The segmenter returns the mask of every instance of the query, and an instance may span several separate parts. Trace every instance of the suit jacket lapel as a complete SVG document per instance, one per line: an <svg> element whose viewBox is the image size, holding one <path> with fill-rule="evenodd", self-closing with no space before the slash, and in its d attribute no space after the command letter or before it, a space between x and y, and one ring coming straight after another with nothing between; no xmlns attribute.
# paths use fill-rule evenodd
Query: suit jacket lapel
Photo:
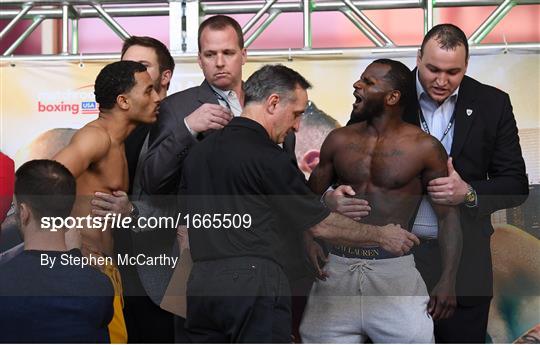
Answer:
<svg viewBox="0 0 540 345"><path fill-rule="evenodd" d="M412 98L409 103L406 107L403 116L403 121L420 127L420 123L418 113L419 105L416 88L416 73L417 69L416 68L412 71L411 76L412 82L412 86L414 90Z"/></svg>
<svg viewBox="0 0 540 345"><path fill-rule="evenodd" d="M217 97L211 87L209 83L205 80L204 80L198 89L198 100L201 104L201 105L205 103L219 104L218 98Z"/></svg>
<svg viewBox="0 0 540 345"><path fill-rule="evenodd" d="M461 83L455 110L455 119L453 140L450 155L455 158L460 154L465 142L474 119L477 115L479 110L475 108L474 91L471 87L472 86L466 75Z"/></svg>

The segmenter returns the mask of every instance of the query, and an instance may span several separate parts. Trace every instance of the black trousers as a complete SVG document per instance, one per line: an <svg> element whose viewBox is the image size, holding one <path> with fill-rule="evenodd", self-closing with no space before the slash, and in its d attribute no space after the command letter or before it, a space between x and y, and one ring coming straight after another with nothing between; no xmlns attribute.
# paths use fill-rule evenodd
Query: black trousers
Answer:
<svg viewBox="0 0 540 345"><path fill-rule="evenodd" d="M490 303L486 303L470 306L461 305L458 300L458 305L453 316L449 319L441 320L435 322L435 339L436 343L486 343L486 334Z"/></svg>
<svg viewBox="0 0 540 345"><path fill-rule="evenodd" d="M436 343L485 343L486 341L488 318L491 299L491 296L477 297L457 297L457 306L454 315L448 319L436 321L434 324L435 339ZM417 268L421 274L430 293L440 278L442 265L439 246L437 240L431 240L429 241L422 241L420 245L412 248ZM475 302L470 303L474 298ZM463 302L467 299L466 303Z"/></svg>
<svg viewBox="0 0 540 345"><path fill-rule="evenodd" d="M124 314L128 335L128 343L172 343L175 338L174 322L173 315L157 306L148 296L124 296Z"/></svg>
<svg viewBox="0 0 540 345"><path fill-rule="evenodd" d="M289 285L281 267L271 260L255 257L239 257L194 263L188 283L187 292L187 316L185 326L192 343L291 343L291 313Z"/></svg>

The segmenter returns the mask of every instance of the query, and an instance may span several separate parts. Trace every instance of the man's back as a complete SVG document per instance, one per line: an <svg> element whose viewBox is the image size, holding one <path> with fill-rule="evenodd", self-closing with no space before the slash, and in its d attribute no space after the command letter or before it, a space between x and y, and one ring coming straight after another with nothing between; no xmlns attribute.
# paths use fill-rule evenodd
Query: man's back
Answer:
<svg viewBox="0 0 540 345"><path fill-rule="evenodd" d="M336 130L333 138L333 165L338 183L351 185L356 192L356 197L367 200L372 208L369 215L362 219L362 222L377 225L383 225L389 223L395 223L407 228L421 199L424 187L430 178L437 175L441 176L445 174L446 156L444 149L434 138L426 134L417 127L402 122L390 132L379 133L371 126L364 122ZM429 160L434 161L437 168L430 166Z"/></svg>
<svg viewBox="0 0 540 345"><path fill-rule="evenodd" d="M75 343L110 342L107 326L112 317L113 288L107 277L94 268L60 263L61 258L81 258L80 250L72 250L67 252L27 250L8 263L0 267L0 303L2 307L0 313L0 342L46 342L71 342ZM41 264L44 257L56 259L53 267Z"/></svg>
<svg viewBox="0 0 540 345"><path fill-rule="evenodd" d="M229 213L232 220L231 226L227 227L225 218L217 216L221 221L221 228L218 221L212 221L212 226L207 230L190 228L190 242L194 261L214 259L236 256L261 256L279 262L276 251L279 247L282 233L291 229L305 229L304 223L309 223L320 215L321 220L328 215L319 208L312 207L309 201L318 198L309 191L302 174L288 154L270 139L262 126L250 119L240 117L234 119L223 129L211 135L192 149L184 165L182 185L186 187L182 194L190 195L186 201L189 215L211 216ZM278 220L287 223L289 227L278 227Z"/></svg>

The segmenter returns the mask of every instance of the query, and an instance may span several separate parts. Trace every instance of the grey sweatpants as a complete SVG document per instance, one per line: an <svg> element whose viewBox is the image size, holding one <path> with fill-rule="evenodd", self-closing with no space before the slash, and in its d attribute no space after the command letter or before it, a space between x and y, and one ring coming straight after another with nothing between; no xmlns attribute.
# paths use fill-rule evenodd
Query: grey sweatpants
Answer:
<svg viewBox="0 0 540 345"><path fill-rule="evenodd" d="M375 343L433 343L433 322L427 311L428 295L425 284L416 268L412 255L389 259L371 260L344 258L330 254L329 261L325 267L329 275L326 281L316 281L312 287L299 332L304 343L363 343L368 337Z"/></svg>

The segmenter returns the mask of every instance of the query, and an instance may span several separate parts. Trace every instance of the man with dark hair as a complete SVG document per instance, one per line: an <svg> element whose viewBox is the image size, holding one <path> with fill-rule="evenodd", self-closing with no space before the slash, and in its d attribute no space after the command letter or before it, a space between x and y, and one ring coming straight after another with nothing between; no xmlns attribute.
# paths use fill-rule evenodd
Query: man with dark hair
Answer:
<svg viewBox="0 0 540 345"><path fill-rule="evenodd" d="M174 72L175 62L166 46L158 40L151 37L143 36L132 36L124 41L121 52L121 60L137 61L146 66L151 78L154 82L154 87L161 99L166 98L166 92L169 87L173 72Z"/></svg>
<svg viewBox="0 0 540 345"><path fill-rule="evenodd" d="M460 219L463 230L463 251L456 282L457 308L451 319L435 321L435 337L437 342L466 343L485 343L489 310L493 287L490 239L493 229L489 218L494 211L521 205L528 195L528 184L515 120L509 96L496 88L483 84L465 75L469 56L467 39L462 30L451 24L441 24L432 28L425 37L417 56L417 68L410 77L416 83L412 87L417 97L404 114L404 120L421 127L424 131L433 135L442 143L450 157L447 163L449 176L431 181L427 188L432 202L443 205L458 205L460 209ZM428 199L424 198L419 207L412 231L424 240L414 252L416 264L433 298L433 289L441 279L441 240L435 215ZM350 123L359 121L352 116Z"/></svg>
<svg viewBox="0 0 540 345"><path fill-rule="evenodd" d="M130 342L159 342L170 343L174 341L174 324L172 315L158 307L167 285L170 268L159 266L146 267L138 264L137 266L121 266L120 271L124 287L124 313ZM142 195L141 183L142 164L148 150L148 135L152 124L140 123L125 140L125 147L129 176L129 192L115 191L111 194L99 192L94 197L99 206L94 205L95 212L100 215L112 212L120 214L124 217L143 217L157 216L160 211L152 199ZM121 61L138 61L146 67L160 100L166 97L175 65L174 60L166 46L161 42L151 37L141 36L132 36L125 40L122 48ZM115 253L134 255L144 253L149 255L170 254L171 245L163 245L163 237L167 237L164 230L148 231L138 229L123 229L114 232Z"/></svg>
<svg viewBox="0 0 540 345"><path fill-rule="evenodd" d="M132 36L125 40L122 47L121 58L122 61L136 61L141 63L146 67L160 100L162 100L166 97L174 70L175 64L174 60L166 46L161 42L151 37L141 36ZM126 154L128 161L130 180L130 191L132 190L135 178L135 174L140 156L144 158L148 148L147 138L151 126L141 124L126 138ZM140 192L140 184L134 192Z"/></svg>
<svg viewBox="0 0 540 345"><path fill-rule="evenodd" d="M424 37L418 54L420 58L429 48L426 48L428 44L432 39L438 42L440 48L447 51L456 49L459 46L463 47L467 64L469 57L469 51L468 42L467 38L465 34L461 29L454 25L450 24L440 24L433 27Z"/></svg>
<svg viewBox="0 0 540 345"><path fill-rule="evenodd" d="M192 149L184 164L181 186L185 200L185 214L211 215L214 219L209 226L198 227L195 222L188 225L191 251L194 263L187 289L187 311L186 328L194 342L258 342L291 342L291 314L288 282L283 272L280 257L276 255L285 232L295 229L307 230L316 237L324 238L332 243L358 245L378 242L387 250L400 255L408 251L417 240L415 236L394 225L374 226L357 223L337 214L330 213L308 189L303 176L290 156L280 146L289 132L298 130L300 119L307 105L307 89L311 86L300 74L282 65L267 65L255 72L245 83L246 101L242 116L234 118L227 126L211 135ZM233 227L227 225L227 215L235 219Z"/></svg>
<svg viewBox="0 0 540 345"><path fill-rule="evenodd" d="M37 221L41 222L43 217L56 217L65 218L69 216L73 207L75 200L76 184L74 179L70 172L62 165L56 162L47 160L33 160L22 165L16 172L15 192L17 200L17 205L20 217L25 208L29 208Z"/></svg>
<svg viewBox="0 0 540 345"><path fill-rule="evenodd" d="M67 250L65 239L65 228L56 228L52 224L54 218L66 219L70 214L75 200L76 188L75 180L71 173L60 163L48 160L33 160L22 165L16 172L15 193L16 214L20 232L24 240L24 251L5 265L0 266L0 328L0 343L106 343L110 341L107 326L113 315L112 301L114 292L110 280L95 268L62 263L67 258L74 260L81 259L82 255L79 249Z"/></svg>
<svg viewBox="0 0 540 345"><path fill-rule="evenodd" d="M400 62L381 58L369 65L354 86L356 102L351 114L362 122L333 131L326 139L321 150L320 162L311 175L308 184L314 192L322 194L335 182L352 185L357 197L367 200L372 206L372 212L360 221L365 224L380 225L390 222L408 228L429 181L446 175L446 154L439 142L416 127L401 120L409 91L410 70ZM426 287L415 267L413 256L409 253L403 256L392 254L375 247L332 246L326 268L329 278L314 283L302 322L301 333L303 341L310 343L352 343L365 342L367 338L376 343L427 343L433 341L433 323L427 312L429 297ZM461 233L457 207L436 206L435 210L441 229L441 238L445 248L443 259L445 263L444 280L436 289L444 296L447 307L431 311L434 319L448 316L455 305L455 278L461 250Z"/></svg>
<svg viewBox="0 0 540 345"><path fill-rule="evenodd" d="M458 307L453 318L436 323L436 340L440 342L484 342L492 292L492 269L490 247L490 235L494 232L489 218L496 210L518 206L523 202L528 194L528 183L515 120L508 94L490 86L484 85L465 75L468 62L468 43L462 30L452 24L443 24L435 27L427 34L417 58L416 85L417 99L405 115L405 120L421 127L440 139L451 157L448 162L449 177L432 181L428 188L432 201L444 205L459 205L461 209L461 222L464 234L463 255L459 269L457 283ZM437 241L425 242L415 253L416 262L429 288L433 287L440 278L440 237ZM437 226L426 227L431 218L429 208L421 205L415 224L419 237L437 238ZM444 130L445 126L451 126L449 131Z"/></svg>
<svg viewBox="0 0 540 345"><path fill-rule="evenodd" d="M146 72L146 67L140 63L129 61L121 61L119 62L111 63L103 68L98 75L95 82L95 89L94 93L97 101L99 103L100 115L105 112L114 108L117 104L119 97L126 97L121 95L130 91L137 83L136 73Z"/></svg>
<svg viewBox="0 0 540 345"><path fill-rule="evenodd" d="M95 84L95 95L100 107L99 117L78 130L67 146L53 158L65 165L77 179L77 199L72 216L83 217L96 214L91 205L102 206L104 201L90 200L96 191L111 194L115 191L127 191L129 186L128 173L124 144L124 140L139 123L151 123L156 121L159 98L154 88L153 83L144 65L133 61L119 61L105 66L98 75ZM113 254L113 239L110 229L84 229L80 232L82 240L81 250L85 256L96 255L110 258ZM121 307L121 285L117 265L104 265L100 267L111 279L115 285L115 316L110 326L111 342L125 342L127 338Z"/></svg>

